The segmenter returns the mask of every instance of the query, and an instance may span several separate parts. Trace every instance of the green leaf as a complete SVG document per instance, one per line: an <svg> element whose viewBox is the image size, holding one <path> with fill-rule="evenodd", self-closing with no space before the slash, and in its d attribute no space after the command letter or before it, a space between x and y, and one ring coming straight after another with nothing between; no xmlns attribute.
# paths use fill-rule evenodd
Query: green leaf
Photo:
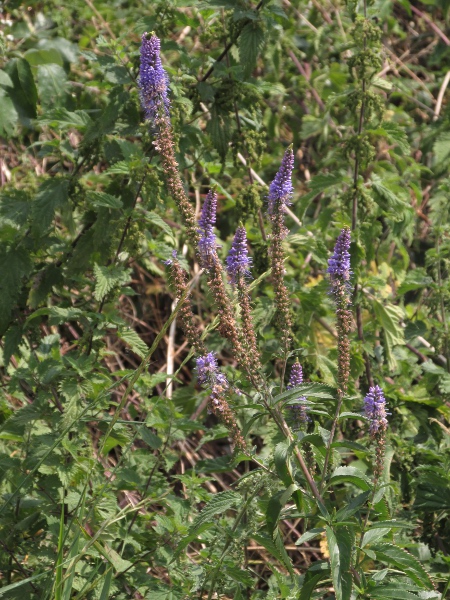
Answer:
<svg viewBox="0 0 450 600"><path fill-rule="evenodd" d="M450 158L450 132L446 131L438 136L435 142L433 147L433 151L435 155L436 163L440 164Z"/></svg>
<svg viewBox="0 0 450 600"><path fill-rule="evenodd" d="M366 477L362 471L354 467L348 466L341 466L336 468L331 475L329 482L329 485L333 485L340 482L348 482L365 491L367 491L370 487L370 480Z"/></svg>
<svg viewBox="0 0 450 600"><path fill-rule="evenodd" d="M289 445L285 442L281 442L274 448L274 458L275 468L278 475L281 480L287 488L294 482L289 463Z"/></svg>
<svg viewBox="0 0 450 600"><path fill-rule="evenodd" d="M326 532L330 558L331 571L336 600L350 600L352 589L352 577L350 573L350 565L352 553L352 539L348 531L344 529L339 529L335 532L327 525Z"/></svg>
<svg viewBox="0 0 450 600"><path fill-rule="evenodd" d="M120 266L110 265L112 266L100 266L96 263L94 266L94 274L96 282L94 293L95 299L99 301L103 300L110 291L116 286L123 281L123 277L125 273L124 269Z"/></svg>
<svg viewBox="0 0 450 600"><path fill-rule="evenodd" d="M147 345L134 330L130 329L122 329L117 332L118 337L128 344L131 348L140 358L144 358L147 353L149 349Z"/></svg>
<svg viewBox="0 0 450 600"><path fill-rule="evenodd" d="M391 527L383 528L378 528L370 529L365 532L361 545L361 549L368 545L372 544L387 535L391 531Z"/></svg>
<svg viewBox="0 0 450 600"><path fill-rule="evenodd" d="M218 514L222 514L227 510L236 507L241 500L240 494L232 491L225 491L217 494L207 503L192 524L191 529L193 530L210 521Z"/></svg>
<svg viewBox="0 0 450 600"><path fill-rule="evenodd" d="M300 545L307 541L308 541L317 537L326 530L322 527L320 528L314 528L304 533L295 543L295 545Z"/></svg>
<svg viewBox="0 0 450 600"><path fill-rule="evenodd" d="M18 58L16 64L17 73L22 93L34 111L36 110L37 100L38 96L36 87L30 65L25 59Z"/></svg>
<svg viewBox="0 0 450 600"><path fill-rule="evenodd" d="M64 178L48 179L42 183L32 205L32 228L36 235L42 235L50 226L57 210L62 210L68 206L68 199L69 181Z"/></svg>
<svg viewBox="0 0 450 600"><path fill-rule="evenodd" d="M389 369L394 370L396 366L396 361L391 353L395 345L405 345L404 335L404 331L399 323L404 317L404 313L401 307L391 304L384 305L380 302L374 299L372 303L376 318L383 331L384 335L386 356L387 357Z"/></svg>
<svg viewBox="0 0 450 600"><path fill-rule="evenodd" d="M290 399L294 404L299 396L304 396L307 398L331 399L332 400L336 399L337 391L335 387L320 383L305 383L286 391L278 395L273 398L274 405L282 401L288 404Z"/></svg>
<svg viewBox="0 0 450 600"><path fill-rule="evenodd" d="M312 193L316 195L328 189L337 185L341 185L344 179L343 175L339 174L318 174L308 182L308 186Z"/></svg>
<svg viewBox="0 0 450 600"><path fill-rule="evenodd" d="M312 593L318 584L325 579L329 578L330 574L330 569L328 563L325 561L318 561L309 568L304 576L300 591L299 600L310 600Z"/></svg>
<svg viewBox="0 0 450 600"><path fill-rule="evenodd" d="M370 597L376 600L416 600L420 599L420 596L406 590L404 584L393 584L389 585L377 586L370 590Z"/></svg>
<svg viewBox="0 0 450 600"><path fill-rule="evenodd" d="M273 495L269 500L266 512L266 523L268 532L272 535L277 525L281 510L292 495L298 488L296 484L292 483L288 488Z"/></svg>
<svg viewBox="0 0 450 600"><path fill-rule="evenodd" d="M242 30L239 37L239 50L240 62L243 67L244 73L247 77L254 70L257 61L258 55L264 43L264 31L256 20L245 25Z"/></svg>
<svg viewBox="0 0 450 600"><path fill-rule="evenodd" d="M365 505L372 491L368 490L355 497L347 506L342 507L336 514L335 517L336 522L344 521L359 511L361 507Z"/></svg>
<svg viewBox="0 0 450 600"><path fill-rule="evenodd" d="M95 191L90 191L87 193L87 197L90 203L96 208L105 208L118 209L122 208L123 204L121 200L115 196L111 195L107 193Z"/></svg>
<svg viewBox="0 0 450 600"><path fill-rule="evenodd" d="M410 156L411 149L408 138L405 128L391 121L387 122L383 122L381 128L389 141L397 145L403 155Z"/></svg>
<svg viewBox="0 0 450 600"><path fill-rule="evenodd" d="M263 546L266 550L286 567L291 575L294 576L291 561L284 547L283 542L279 543L280 539L279 533L277 531L277 535L274 541L268 534L263 533L253 534L252 539L259 544Z"/></svg>
<svg viewBox="0 0 450 600"><path fill-rule="evenodd" d="M228 152L229 142L231 141L232 129L232 125L228 115L220 112L214 104L211 113L211 118L207 124L206 129L210 136L213 145L217 151L222 161L224 161Z"/></svg>
<svg viewBox="0 0 450 600"><path fill-rule="evenodd" d="M388 543L381 543L371 548L375 553L378 561L393 566L402 571L423 589L433 590L434 588L429 576L419 561L411 554L402 548Z"/></svg>
<svg viewBox="0 0 450 600"><path fill-rule="evenodd" d="M0 335L2 335L9 325L12 311L18 301L22 286L22 280L30 271L32 266L28 252L23 247L7 249L4 247L0 249L0 273L2 274L0 280Z"/></svg>
<svg viewBox="0 0 450 600"><path fill-rule="evenodd" d="M48 110L36 121L41 125L48 125L54 128L66 129L71 128L75 128L81 131L85 130L86 128L92 121L87 112L83 110L78 110L72 112L64 108L56 108L53 110Z"/></svg>
<svg viewBox="0 0 450 600"><path fill-rule="evenodd" d="M41 103L45 107L56 107L61 103L65 95L65 88L67 77L65 70L57 64L42 64L37 67L37 86Z"/></svg>
<svg viewBox="0 0 450 600"><path fill-rule="evenodd" d="M15 131L16 126L18 122L18 113L12 100L6 91L0 88L0 102L1 106L0 115L0 134L6 138L12 137Z"/></svg>

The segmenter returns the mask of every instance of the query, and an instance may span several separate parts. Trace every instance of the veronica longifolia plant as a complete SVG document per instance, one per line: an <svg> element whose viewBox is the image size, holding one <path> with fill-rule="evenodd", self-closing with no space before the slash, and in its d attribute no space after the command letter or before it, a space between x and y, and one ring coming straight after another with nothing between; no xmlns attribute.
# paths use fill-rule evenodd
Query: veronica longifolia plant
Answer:
<svg viewBox="0 0 450 600"><path fill-rule="evenodd" d="M401 590L403 583L397 581L399 572L425 590L432 590L432 584L418 562L400 548L382 539L391 532L392 525L382 525L392 517L382 499L385 490L382 484L388 414L382 388L371 386L364 400L364 413L369 423L369 438L376 450L373 481L352 462L351 451L357 447L360 463L367 458L362 442L364 434L356 425L350 428L354 439L335 438L339 421L344 418L362 419L356 412L341 413L350 384L350 337L353 321L351 309L350 229L344 226L337 239L327 269L331 296L335 309L337 340L337 367L336 388L315 383L304 384L302 365L296 360L291 369L286 391L282 392L287 364L291 354L292 328L291 300L285 281L285 255L283 244L289 232L285 223L287 206L292 205L294 156L292 146L286 150L268 193L267 216L271 228L270 247L272 280L278 342L281 348L274 365L268 353L263 361L265 338L258 339L253 322L249 284L251 260L246 228L240 223L223 267L215 235L218 195L213 189L207 194L197 223L183 187L175 158L168 94L168 79L160 60L158 38L144 34L142 42L140 83L142 106L155 134L155 146L161 156L168 186L184 219L187 234L202 268L217 311L217 330L226 342L224 353L243 384L244 393L236 394L236 388L219 368L216 353L207 350L208 336L200 336L190 299L188 279L175 256L168 263L174 289L182 304L179 315L182 327L195 353L198 383L208 390L208 408L226 427L235 449L243 454L251 472L239 485L242 497L233 492L223 507L236 510L235 519L222 544L218 538L205 537L203 543L209 545L208 568L202 571L200 587L211 600L230 566L225 560L230 549L246 545L248 537L259 541L287 572L282 578L291 598L308 599L333 593L336 600L368 599L373 588L381 589L374 565L395 567L396 571L386 576L385 590ZM323 533L327 543L322 555L328 562L314 564L299 577L293 568L291 558L280 543L285 521L294 519L304 534L296 540L299 547ZM195 543L202 524L209 523L206 515L217 514L214 498L189 529L184 544ZM243 597L242 576L232 578L227 594L233 597ZM269 445L259 452L259 427L269 427ZM280 408L284 400L288 402L287 421ZM255 498L259 501L250 512L248 503ZM254 578L254 571L247 571L245 577ZM311 403L308 397L328 404ZM274 449L270 447L272 437L277 442ZM203 555L199 553L198 562L202 565ZM246 562L238 565L246 570Z"/></svg>

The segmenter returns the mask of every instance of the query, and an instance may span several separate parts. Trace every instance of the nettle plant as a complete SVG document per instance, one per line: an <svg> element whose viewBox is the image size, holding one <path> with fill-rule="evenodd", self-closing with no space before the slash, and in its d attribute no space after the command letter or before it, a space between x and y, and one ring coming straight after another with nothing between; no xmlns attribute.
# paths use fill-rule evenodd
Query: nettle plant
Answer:
<svg viewBox="0 0 450 600"><path fill-rule="evenodd" d="M430 577L418 559L405 549L412 524L397 519L389 478L391 452L385 453L389 443L389 414L381 382L375 383L367 365L367 392L364 398L350 379L350 336L362 317L359 304L354 317L352 298L361 293L351 267L352 230L343 226L328 263L329 296L335 307L337 342L337 386L304 382L302 368L292 344L292 318L289 292L284 279L284 240L289 233L284 220L293 195L292 174L295 159L292 147L287 148L267 195L266 214L271 231L262 235L269 240L270 269L259 278L272 280L278 343L270 361L260 343L252 318L251 290L258 282L251 282L252 263L244 224L238 226L224 264L220 257L215 231L218 195L214 188L207 193L198 221L185 191L175 156L167 76L160 59L160 41L153 33L142 36L139 86L142 106L155 136L154 146L161 158L169 190L178 207L218 315L203 332L198 325L188 275L175 250L166 264L178 305L178 316L195 358L198 383L208 390L208 409L226 428L234 446L233 465L247 464L246 473L236 482L236 490L216 494L204 507L178 542L169 571L190 573L189 597L211 598L335 598L339 600L362 598L441 598ZM357 133L346 142L346 152L355 162L353 187L350 191L352 229L357 229L358 203L365 198L364 182L358 177L361 165L373 157L368 134L363 133L364 116L369 120L380 111L380 99L369 90L370 73L380 65L368 41L379 42L379 32L363 18L356 21L354 36L361 51L352 58L357 81L349 102L360 111ZM293 554L284 547L280 527L293 520L300 533L295 545L300 552L318 537L327 560L314 561L305 573L294 570ZM249 538L257 542L271 555L273 577L268 582L269 592L249 590L262 584L248 563L245 551ZM220 368L217 353L208 349L208 338L215 329L227 343L227 352L237 368L232 378ZM346 440L345 424L351 422L360 434ZM196 548L195 567L186 562L186 548ZM372 469L364 472L358 459L363 459ZM263 444L259 434L263 426L266 433Z"/></svg>

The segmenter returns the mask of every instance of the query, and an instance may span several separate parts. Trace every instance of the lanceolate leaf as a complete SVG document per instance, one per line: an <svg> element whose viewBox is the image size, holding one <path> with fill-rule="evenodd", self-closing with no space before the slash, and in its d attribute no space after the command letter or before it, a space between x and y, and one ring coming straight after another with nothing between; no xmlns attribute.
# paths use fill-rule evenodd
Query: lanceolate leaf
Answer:
<svg viewBox="0 0 450 600"><path fill-rule="evenodd" d="M386 543L382 543L371 547L379 561L389 565L393 566L402 571L416 583L424 589L433 590L433 585L428 574L418 560L411 554L402 548Z"/></svg>
<svg viewBox="0 0 450 600"><path fill-rule="evenodd" d="M328 545L330 556L330 561L333 584L335 592L336 600L350 600L352 589L352 577L350 571L350 567L352 551L352 538L347 530L341 528L334 532L330 527L326 527L326 532Z"/></svg>

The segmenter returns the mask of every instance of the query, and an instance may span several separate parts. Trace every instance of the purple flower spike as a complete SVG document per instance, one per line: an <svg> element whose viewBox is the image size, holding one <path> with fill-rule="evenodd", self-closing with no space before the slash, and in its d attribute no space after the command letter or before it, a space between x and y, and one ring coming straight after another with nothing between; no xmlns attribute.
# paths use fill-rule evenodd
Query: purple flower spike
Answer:
<svg viewBox="0 0 450 600"><path fill-rule="evenodd" d="M199 243L199 252L203 268L210 268L212 265L216 251L216 239L214 233L214 225L216 221L217 201L217 192L210 190L205 199L200 217L198 223L199 227L198 231L201 235Z"/></svg>
<svg viewBox="0 0 450 600"><path fill-rule="evenodd" d="M154 123L158 116L161 108L163 108L166 116L169 117L169 110L170 102L168 98L168 92L169 78L162 65L160 55L160 40L153 33L149 38L146 32L142 36L139 84L141 102L146 118Z"/></svg>
<svg viewBox="0 0 450 600"><path fill-rule="evenodd" d="M371 437L375 437L379 432L382 433L386 430L388 425L387 416L389 414L386 410L386 401L382 389L377 385L373 387L370 387L369 392L364 399L364 405L365 415L370 421L369 429Z"/></svg>
<svg viewBox="0 0 450 600"><path fill-rule="evenodd" d="M201 356L196 359L197 371L197 377L200 384L212 386L217 385L225 387L229 386L228 385L225 375L219 372L216 358L214 352L210 352L204 356Z"/></svg>
<svg viewBox="0 0 450 600"><path fill-rule="evenodd" d="M237 228L231 248L226 259L227 269L228 275L230 276L232 284L236 284L240 276L249 277L250 273L249 268L251 263L251 259L248 255L246 229L241 226Z"/></svg>
<svg viewBox="0 0 450 600"><path fill-rule="evenodd" d="M292 365L289 382L286 389L292 389L302 384L303 382L303 373L302 368L299 362L297 362Z"/></svg>
<svg viewBox="0 0 450 600"><path fill-rule="evenodd" d="M333 255L329 260L327 272L330 276L332 283L340 281L349 282L351 274L350 267L350 256L349 251L351 239L351 233L349 228L345 227L341 232L336 242Z"/></svg>
<svg viewBox="0 0 450 600"><path fill-rule="evenodd" d="M292 411L295 420L299 426L308 422L310 419L307 414L308 408L308 402L304 396L298 397L298 403L296 404L289 405L289 407ZM297 362L292 365L289 381L287 388L288 390L293 389L303 383L303 371L299 362Z"/></svg>
<svg viewBox="0 0 450 600"><path fill-rule="evenodd" d="M292 148L290 146L285 153L278 171L269 187L268 204L268 211L269 215L274 214L277 204L279 204L283 207L291 204L291 199L293 192L292 177L292 173L294 165L294 156Z"/></svg>

